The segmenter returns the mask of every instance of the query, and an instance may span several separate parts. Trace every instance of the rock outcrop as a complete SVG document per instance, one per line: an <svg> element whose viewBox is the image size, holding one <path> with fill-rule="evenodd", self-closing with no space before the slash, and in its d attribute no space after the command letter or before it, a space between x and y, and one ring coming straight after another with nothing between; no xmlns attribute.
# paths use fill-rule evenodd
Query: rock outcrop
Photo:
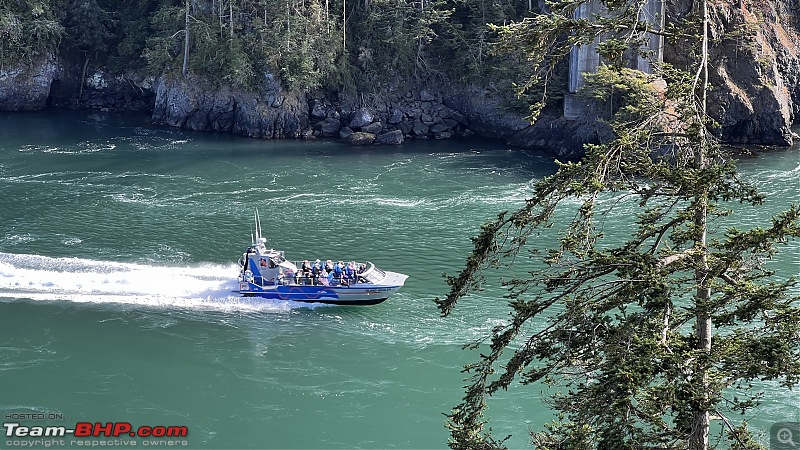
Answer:
<svg viewBox="0 0 800 450"><path fill-rule="evenodd" d="M313 122L314 135L322 137L338 136L345 142L355 145L363 145L368 142L378 145L400 145L407 139L441 139L470 136L474 134L470 129L470 119L453 107L448 106L442 88L438 86L420 87L415 85L391 87L370 99L369 105L365 106L363 99L341 95L332 100L322 95L310 99L311 109L310 116ZM375 136L374 142L359 136L358 140L352 137L355 131ZM476 114L476 123L481 124L481 114Z"/></svg>
<svg viewBox="0 0 800 450"><path fill-rule="evenodd" d="M198 131L213 131L230 132L255 138L296 138L301 136L302 131L308 127L309 113L305 95L297 92L281 90L277 85L264 94L259 95L249 92L237 91L225 86L218 89L209 89L204 86L203 80L161 77L156 84L156 93L152 119L153 123Z"/></svg>
<svg viewBox="0 0 800 450"><path fill-rule="evenodd" d="M719 135L724 142L733 144L792 145L791 127L800 109L800 38L793 22L796 12L785 11L786 2L770 2L762 0L741 0L736 2L711 3L710 68L710 82L712 86L709 97L709 112L720 125ZM685 66L686 50L667 43L664 56L665 60L679 67ZM667 18L676 23L687 14L692 6L691 2L668 3Z"/></svg>
<svg viewBox="0 0 800 450"><path fill-rule="evenodd" d="M29 64L20 64L6 68L0 68L0 110L11 111L31 111L45 109L52 85L58 70L58 66L54 56L48 54Z"/></svg>

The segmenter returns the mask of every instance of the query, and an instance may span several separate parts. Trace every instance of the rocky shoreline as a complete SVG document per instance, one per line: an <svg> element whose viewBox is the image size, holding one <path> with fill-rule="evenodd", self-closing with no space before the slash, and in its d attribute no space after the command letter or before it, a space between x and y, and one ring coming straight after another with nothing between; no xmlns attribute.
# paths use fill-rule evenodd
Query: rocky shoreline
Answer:
<svg viewBox="0 0 800 450"><path fill-rule="evenodd" d="M597 140L596 127L586 121L556 121L548 118L549 128L539 123L532 126L521 113L508 111L499 95L487 89L441 84L388 87L381 95L357 96L338 93L284 91L276 80L268 79L263 91L259 93L236 90L226 86L211 89L203 79L162 77L156 79L132 75L115 75L97 71L86 77L82 91L73 71L52 70L53 76L48 93L46 77L37 86L38 97L33 109L55 107L115 112L134 111L150 113L153 124L197 131L225 132L260 139L300 139L333 138L354 146L373 145L400 145L408 139L465 139L475 136L502 140L513 146L546 150L570 159L581 156L583 143ZM5 93L0 86L0 97Z"/></svg>
<svg viewBox="0 0 800 450"><path fill-rule="evenodd" d="M133 74L113 74L91 67L84 80L82 63L48 55L26 65L0 68L0 110L25 111L57 107L110 111L148 111L154 124L200 131L225 132L262 139L305 138L337 138L352 145L398 145L409 139L455 139L476 136L499 139L515 147L546 150L566 159L582 156L584 143L597 143L609 137L597 111L589 111L575 120L566 120L560 105L552 105L532 126L523 113L506 109L502 93L492 86L449 83L438 78L376 88L373 93L347 94L339 92L305 92L285 90L277 79L267 73L257 93L228 86L213 86L200 77L165 76L156 78ZM782 18L791 12L786 2L759 3L749 9L742 5L718 4L712 12L712 65L709 111L719 124L718 136L725 144L768 146L789 146L797 136L790 131L800 114L800 33ZM671 44L664 45L664 60L678 66L687 63L685 52ZM667 17L681 18L691 3L678 1L667 10ZM749 45L740 45L745 36Z"/></svg>

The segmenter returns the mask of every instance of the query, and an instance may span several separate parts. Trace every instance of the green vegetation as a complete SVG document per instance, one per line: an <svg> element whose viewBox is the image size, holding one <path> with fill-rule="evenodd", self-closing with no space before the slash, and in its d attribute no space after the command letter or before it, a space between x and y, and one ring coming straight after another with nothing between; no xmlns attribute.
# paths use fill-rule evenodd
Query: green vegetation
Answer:
<svg viewBox="0 0 800 450"><path fill-rule="evenodd" d="M692 36L685 69L660 64L652 76L624 67L620 43L639 49L638 2L605 2L610 19L588 21L574 18L572 11L581 2L552 2L551 12L499 29L507 46L526 49L535 63L534 79L526 86L541 89L574 42L589 42L600 34L611 41L601 48L606 65L588 79L584 95L608 106L605 118L615 136L601 145L589 145L584 160L560 165L559 172L535 184L531 197L517 211L503 212L482 227L462 273L446 278L451 290L445 299L435 299L443 315L451 314L460 299L481 288L487 276L512 274L506 282L509 319L470 347L481 352L476 362L464 367L469 376L464 398L449 414L450 448L466 450L504 448L504 440L491 435L483 415L495 392L532 384L546 385L557 416L552 423L532 424L531 441L538 449L763 449L751 433L745 420L762 397L752 382L761 380L792 388L800 381L800 299L795 278L781 279L764 264L790 239L800 237L800 206L796 205L754 229L737 228L731 206L756 209L765 199L743 180L709 131L716 126L706 113L708 78L708 11L704 0L687 20L681 37ZM558 239L549 248L546 240L556 233ZM613 215L614 230L603 227Z"/></svg>
<svg viewBox="0 0 800 450"><path fill-rule="evenodd" d="M211 82L257 89L268 86L276 76L286 86L307 89L374 91L379 84L396 80L445 74L456 79L478 79L489 76L515 81L527 77L518 55L493 55L490 49L494 35L489 26L524 17L530 5L502 0L134 0L123 2L112 0L12 0L0 3L0 64L7 65L23 60L30 61L42 54L58 52L85 65L115 73L146 71L152 74L168 73L177 76L183 72L200 75Z"/></svg>
<svg viewBox="0 0 800 450"><path fill-rule="evenodd" d="M64 28L60 23L58 14L62 12L63 4L58 0L45 1L27 0L18 0L9 2L0 2L0 69L10 66L21 61L29 63L41 56L54 51L59 45L64 33Z"/></svg>

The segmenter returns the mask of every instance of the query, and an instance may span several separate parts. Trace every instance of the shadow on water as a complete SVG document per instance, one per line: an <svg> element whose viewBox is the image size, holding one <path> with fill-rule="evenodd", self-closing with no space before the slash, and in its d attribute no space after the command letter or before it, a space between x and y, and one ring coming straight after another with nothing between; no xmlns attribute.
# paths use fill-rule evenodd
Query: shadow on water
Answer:
<svg viewBox="0 0 800 450"><path fill-rule="evenodd" d="M513 148L499 141L479 138L466 140L456 139L444 141L428 140L407 140L400 146L351 146L332 139L297 140L293 139L263 140L222 133L192 131L151 125L147 115L138 113L110 113L55 110L43 112L21 113L8 113L0 116L6 130L21 129L36 130L38 141L19 144L35 149L61 147L68 157L92 153L94 160L102 153L105 166L94 166L98 170L114 170L129 164L130 168L143 167L157 160L161 170L172 171L194 165L205 159L218 159L225 162L258 164L271 157L298 159L298 163L317 158L336 158L338 163L372 162L379 164L396 157L420 155L479 155L482 168L519 171L519 176L531 178L555 171L554 156L545 152ZM467 159L455 159L449 163L456 169L474 169L474 161ZM0 128L0 138L9 143L8 149L15 145L7 139L12 133L5 133ZM138 136L133 139L119 137L130 134L131 127L136 127ZM99 150L91 146L104 145L108 147Z"/></svg>

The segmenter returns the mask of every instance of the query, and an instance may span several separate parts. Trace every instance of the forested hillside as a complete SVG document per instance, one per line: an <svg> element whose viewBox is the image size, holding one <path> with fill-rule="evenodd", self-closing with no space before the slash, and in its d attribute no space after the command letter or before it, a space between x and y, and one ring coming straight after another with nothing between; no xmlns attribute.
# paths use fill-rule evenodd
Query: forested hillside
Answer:
<svg viewBox="0 0 800 450"><path fill-rule="evenodd" d="M257 89L272 76L278 76L285 87L306 90L315 88L369 91L377 84L415 76L440 75L459 80L491 77L509 80L522 77L518 61L502 61L490 52L491 33L487 25L522 18L533 4L503 0L291 0L134 0L122 2L115 0L6 0L0 4L0 64L6 66L53 51L114 73L142 71L152 74L189 72L203 75L216 83Z"/></svg>
<svg viewBox="0 0 800 450"><path fill-rule="evenodd" d="M107 110L151 110L153 123L199 130L223 131L264 138L315 136L338 137L362 107L376 125L373 135L398 131L405 138L441 138L477 135L505 139L515 146L553 150L562 155L579 155L585 144L603 141L597 118L613 112L607 108L569 120L562 115L568 52L552 61L547 92L548 105L535 126L525 120L534 99L541 98L542 87L534 82L521 97L516 87L528 83L536 42L502 41L496 27L512 24L519 30L531 25L523 21L543 9L545 2L525 0L1 0L0 5L0 110L35 110L50 105ZM798 0L718 2L712 5L709 53L711 60L709 112L719 125L714 132L725 142L740 144L790 145L794 137L790 129L800 111L800 18ZM696 6L691 0L666 0L665 14L664 61L684 70L690 51L681 31L688 29L684 19ZM566 6L573 8L584 2L576 1Z"/></svg>

